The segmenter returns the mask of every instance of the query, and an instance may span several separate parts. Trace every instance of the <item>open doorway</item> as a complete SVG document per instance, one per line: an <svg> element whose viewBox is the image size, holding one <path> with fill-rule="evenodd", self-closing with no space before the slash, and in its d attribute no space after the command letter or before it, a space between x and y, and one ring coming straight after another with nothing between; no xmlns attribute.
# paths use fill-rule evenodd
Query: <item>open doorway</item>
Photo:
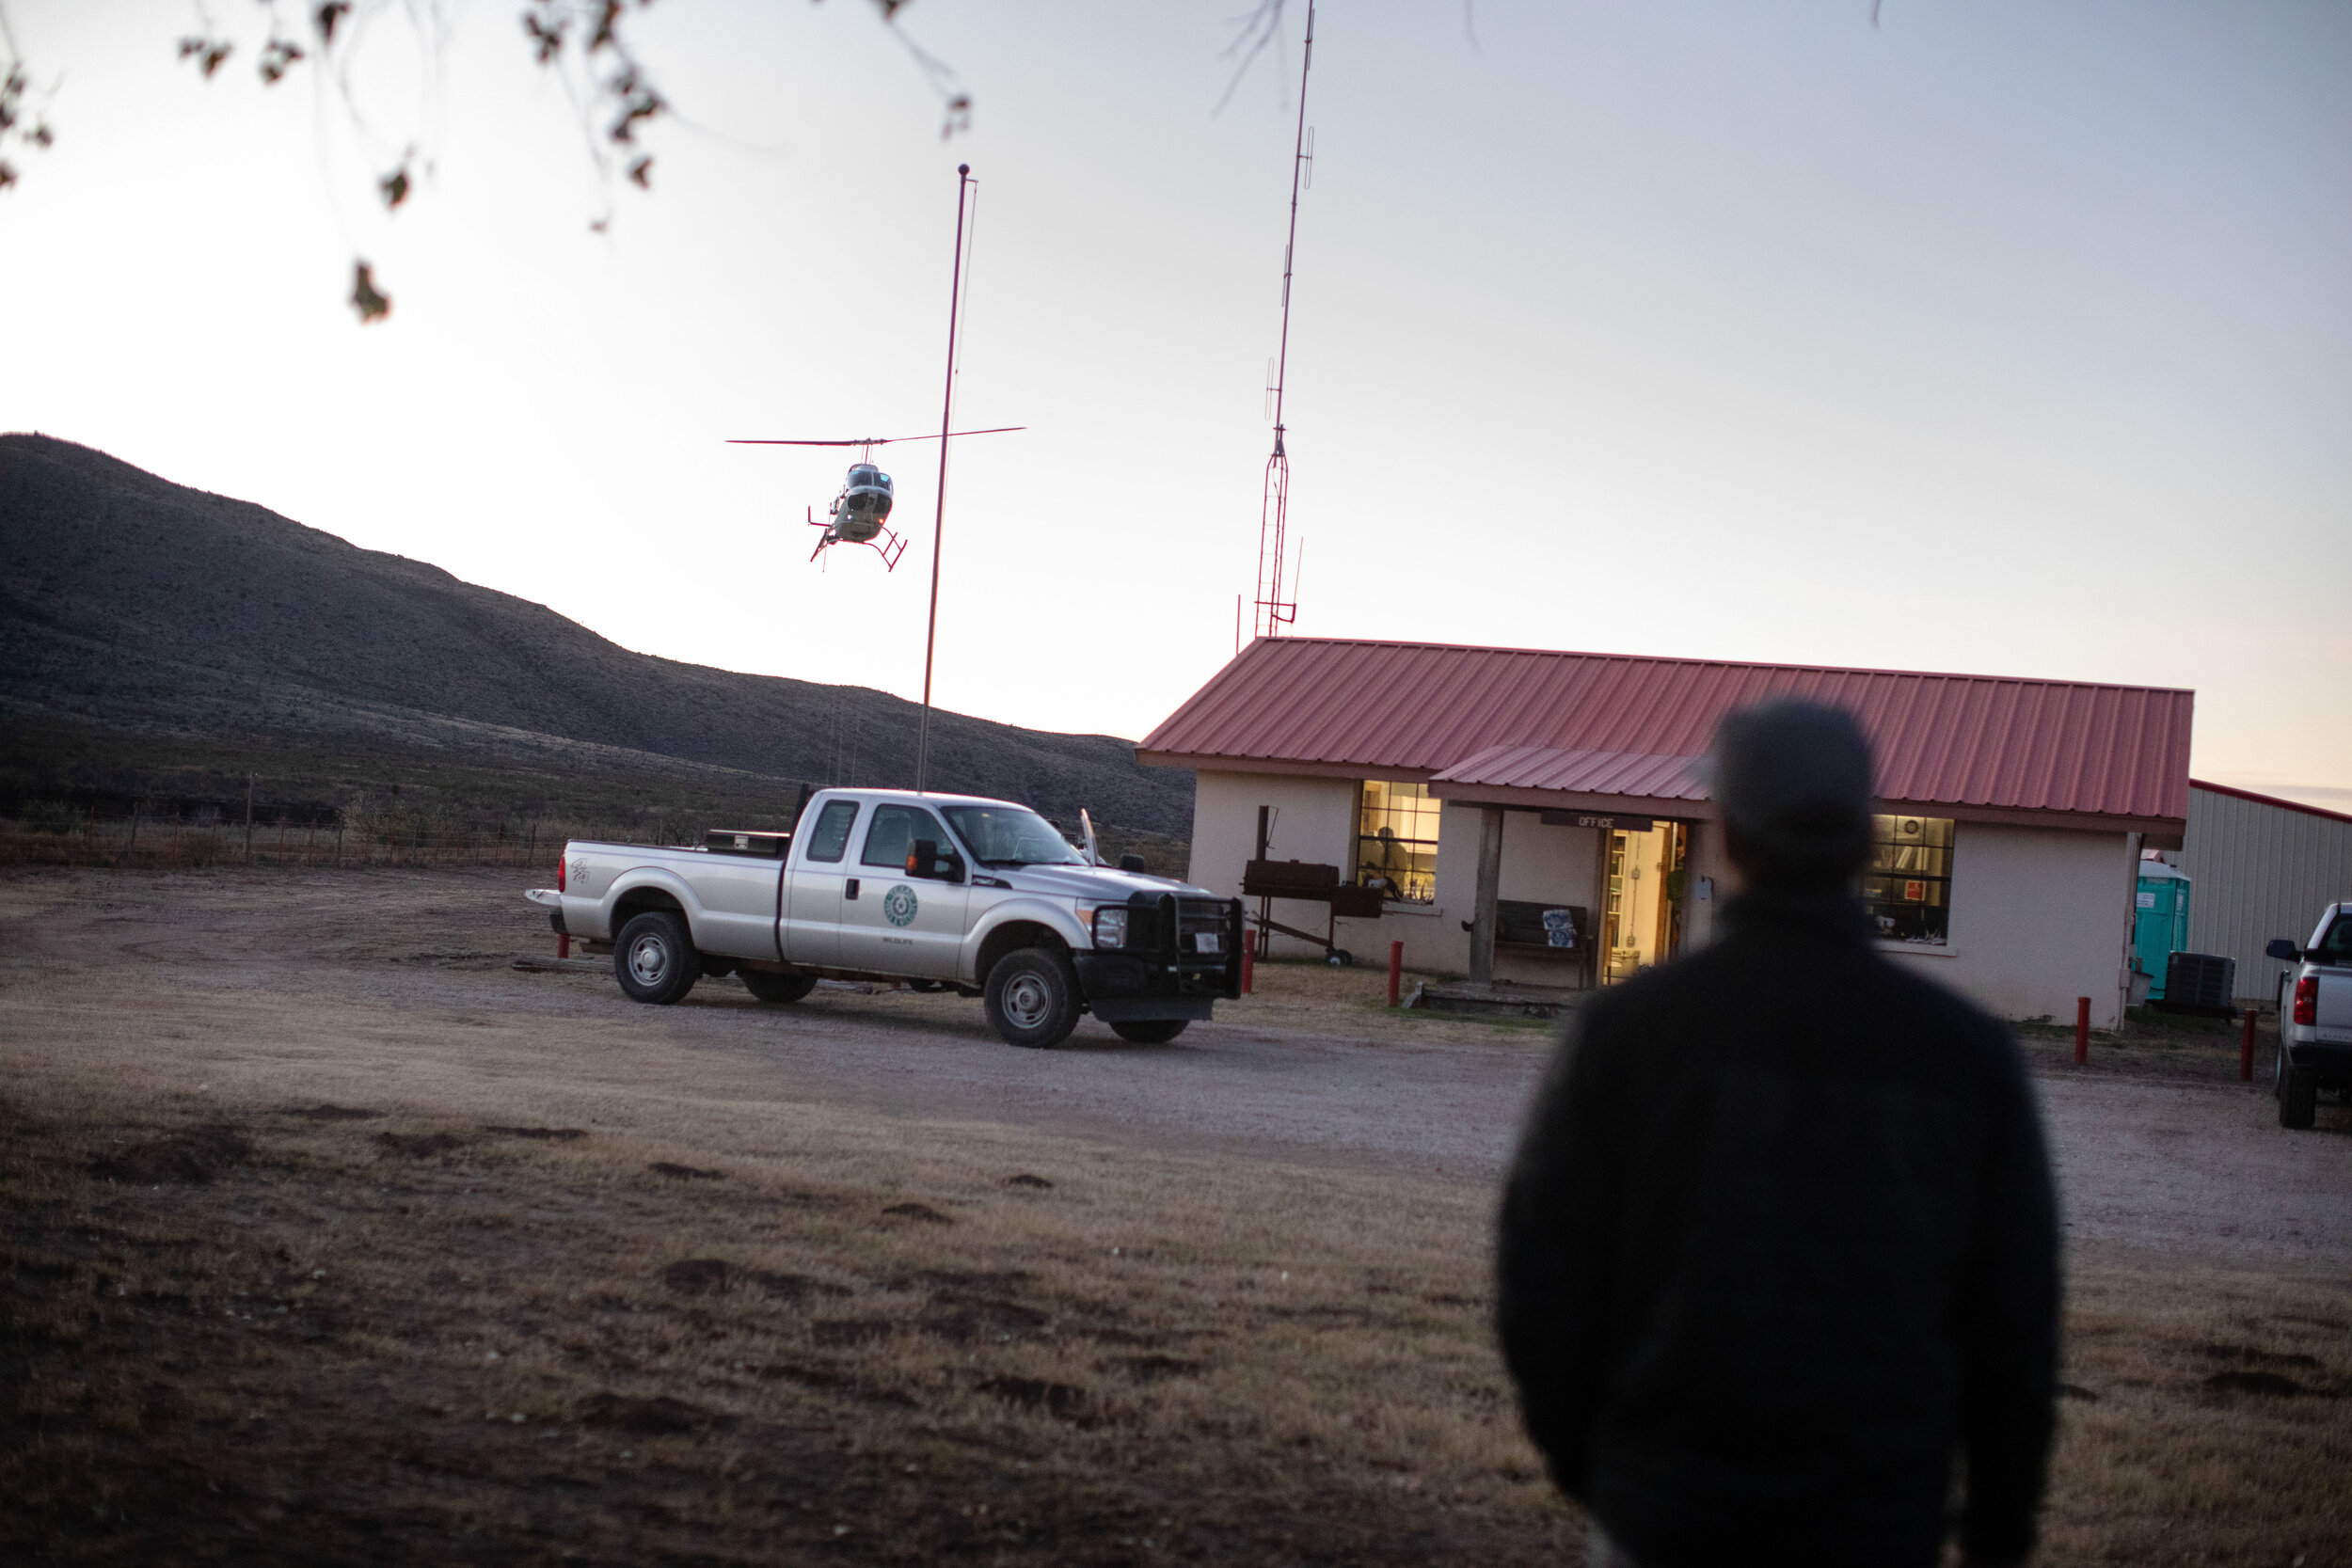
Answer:
<svg viewBox="0 0 2352 1568"><path fill-rule="evenodd" d="M1646 830L1615 829L1607 834L1605 900L1600 954L1603 984L1614 984L1672 957L1679 948L1682 931L1684 864L1689 844L1687 827L1679 822L1659 821Z"/></svg>

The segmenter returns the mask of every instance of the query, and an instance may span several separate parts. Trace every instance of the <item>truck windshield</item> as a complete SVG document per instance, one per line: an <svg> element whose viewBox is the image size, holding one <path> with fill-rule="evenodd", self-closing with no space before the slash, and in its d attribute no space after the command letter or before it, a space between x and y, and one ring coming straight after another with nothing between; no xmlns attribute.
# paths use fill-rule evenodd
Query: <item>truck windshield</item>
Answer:
<svg viewBox="0 0 2352 1568"><path fill-rule="evenodd" d="M955 830L983 863L993 865L1055 864L1084 864L1085 860L1044 817L1020 807L951 805L944 808Z"/></svg>

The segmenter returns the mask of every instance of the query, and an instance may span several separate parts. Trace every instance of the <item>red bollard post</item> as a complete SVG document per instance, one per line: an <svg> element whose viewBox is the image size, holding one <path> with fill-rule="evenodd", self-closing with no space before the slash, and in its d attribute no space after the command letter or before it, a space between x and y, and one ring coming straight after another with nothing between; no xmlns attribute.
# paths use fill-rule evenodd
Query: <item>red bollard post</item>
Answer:
<svg viewBox="0 0 2352 1568"><path fill-rule="evenodd" d="M1252 994L1254 982L1255 942L1246 942L1243 953L1240 989L1243 995Z"/></svg>
<svg viewBox="0 0 2352 1568"><path fill-rule="evenodd" d="M2089 1045L2090 999L2087 997L2078 997L2075 1028L2074 1062L2078 1066L2086 1064Z"/></svg>
<svg viewBox="0 0 2352 1568"><path fill-rule="evenodd" d="M2253 1075L2253 1065L2258 1010L2249 1006L2245 1011L2241 1043L2240 1082L2250 1082Z"/></svg>
<svg viewBox="0 0 2352 1568"><path fill-rule="evenodd" d="M558 959L567 959L570 955L570 943L571 940L568 932L558 933L557 954Z"/></svg>
<svg viewBox="0 0 2352 1568"><path fill-rule="evenodd" d="M1402 971L1403 941L1391 941L1388 974L1387 1006L1392 1009L1399 1005Z"/></svg>

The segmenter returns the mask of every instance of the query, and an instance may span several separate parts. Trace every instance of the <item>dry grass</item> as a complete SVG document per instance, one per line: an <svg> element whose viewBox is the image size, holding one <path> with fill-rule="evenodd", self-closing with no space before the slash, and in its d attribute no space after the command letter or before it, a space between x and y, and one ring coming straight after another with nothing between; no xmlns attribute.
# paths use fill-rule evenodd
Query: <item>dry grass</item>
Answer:
<svg viewBox="0 0 2352 1568"><path fill-rule="evenodd" d="M2068 1393L2046 1518L2047 1557L2050 1560L2109 1563L2335 1564L2352 1560L2352 1291L2342 1282L2302 1282L2233 1272L2091 1267L2072 1281L2068 1321Z"/></svg>
<svg viewBox="0 0 2352 1568"><path fill-rule="evenodd" d="M825 1112L702 1143L367 1115L367 1107L127 1101L117 1087L56 1078L18 1085L5 1111L6 1312L0 1547L89 1562L222 1554L246 1560L1056 1560L1548 1561L1575 1557L1573 1513L1551 1497L1518 1430L1486 1330L1484 1196L1467 1188L1194 1162L940 1123L921 1131ZM2047 1561L2321 1564L2347 1560L2352 1294L2338 1284L2090 1265L2074 1280L2065 1418L2047 1525Z"/></svg>
<svg viewBox="0 0 2352 1568"><path fill-rule="evenodd" d="M411 1560L477 1540L510 1557L765 1559L794 1550L888 1561L968 1554L1052 1561L1553 1560L1574 1531L1518 1432L1486 1328L1482 1205L1458 1189L1406 1195L1321 1173L1246 1171L941 1126L911 1150L905 1130L816 1114L753 1147L675 1147L597 1132L566 1139L305 1107L124 1106L103 1088L24 1085L7 1111L8 1335L16 1397L0 1489L18 1502L0 1544L90 1561L192 1554Z"/></svg>
<svg viewBox="0 0 2352 1568"><path fill-rule="evenodd" d="M1391 1009L1386 1006L1386 966L1364 963L1335 969L1317 959L1279 959L1256 964L1252 995L1217 1005L1217 1018L1264 1028L1288 1029L1328 1036L1340 1031L1368 1039L1438 1043L1521 1037L1534 1049L1546 1049L1560 1026L1556 1022L1516 1017ZM1408 994L1416 982L1444 978L1435 972L1405 970L1402 990Z"/></svg>

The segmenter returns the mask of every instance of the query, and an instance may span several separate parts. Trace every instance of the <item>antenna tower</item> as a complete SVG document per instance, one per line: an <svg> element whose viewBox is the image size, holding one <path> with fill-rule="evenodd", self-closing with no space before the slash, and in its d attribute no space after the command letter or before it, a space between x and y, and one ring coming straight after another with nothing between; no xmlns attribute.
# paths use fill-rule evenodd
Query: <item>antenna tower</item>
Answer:
<svg viewBox="0 0 2352 1568"><path fill-rule="evenodd" d="M1299 195L1302 185L1311 186L1312 133L1306 123L1307 83L1311 65L1314 13L1313 0L1309 2L1302 62L1298 122L1294 158L1294 176L1281 292L1282 324L1279 356L1272 366L1267 389L1274 424L1274 447L1265 470L1252 637L1277 637L1296 619L1295 575L1288 600L1284 594L1289 465L1286 452L1283 398L1287 368L1287 347Z"/></svg>

